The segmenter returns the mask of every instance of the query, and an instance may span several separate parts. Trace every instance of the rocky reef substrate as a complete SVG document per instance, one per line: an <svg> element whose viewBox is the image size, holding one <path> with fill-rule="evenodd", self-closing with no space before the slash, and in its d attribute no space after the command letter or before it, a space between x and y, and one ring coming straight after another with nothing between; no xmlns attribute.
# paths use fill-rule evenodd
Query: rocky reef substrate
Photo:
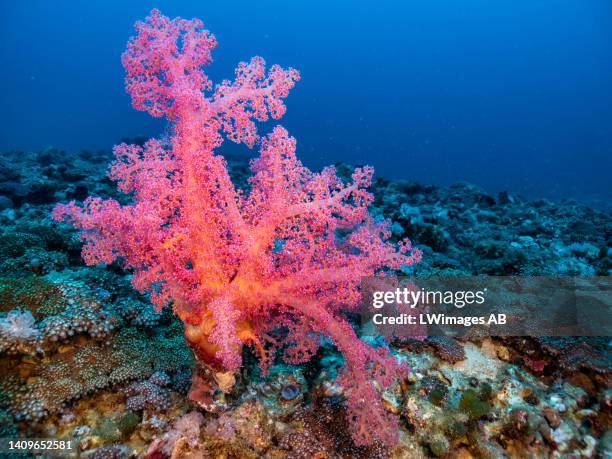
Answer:
<svg viewBox="0 0 612 459"><path fill-rule="evenodd" d="M94 195L122 199L104 173L111 154L85 151L73 156L51 148L38 152L4 152L0 159L0 435L74 439L82 457L99 458L151 457L299 458L554 457L612 457L612 361L609 338L506 338L399 340L391 344L391 352L411 368L410 376L383 394L386 409L400 417L400 445L388 450L378 445L356 448L347 432L342 389L332 382L343 361L331 346L324 346L313 361L303 366L274 365L266 376L259 373L254 357L246 352L244 369L231 395L218 394L225 411L213 414L198 411L187 399L191 379L192 357L183 340L181 324L167 311L157 314L130 286L129 275L116 266L85 267L80 258L80 244L74 231L49 219L53 203ZM392 231L397 238L408 236L424 252L423 261L416 269L416 275L556 275L609 276L612 271L612 215L574 202L529 201L508 192L493 196L470 184L438 187L378 178L372 187L376 197L372 213L393 220ZM232 178L244 187L248 165L244 159L229 159ZM340 172L349 172L349 166L338 164Z"/></svg>

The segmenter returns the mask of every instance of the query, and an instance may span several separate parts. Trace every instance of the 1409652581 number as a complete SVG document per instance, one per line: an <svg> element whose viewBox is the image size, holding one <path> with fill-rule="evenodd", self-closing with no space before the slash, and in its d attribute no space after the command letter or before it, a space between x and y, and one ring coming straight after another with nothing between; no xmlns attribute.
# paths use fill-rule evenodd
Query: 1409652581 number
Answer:
<svg viewBox="0 0 612 459"><path fill-rule="evenodd" d="M17 440L8 440L5 447L9 450L24 450L33 451L56 450L71 450L73 447L73 440L31 440L19 439Z"/></svg>

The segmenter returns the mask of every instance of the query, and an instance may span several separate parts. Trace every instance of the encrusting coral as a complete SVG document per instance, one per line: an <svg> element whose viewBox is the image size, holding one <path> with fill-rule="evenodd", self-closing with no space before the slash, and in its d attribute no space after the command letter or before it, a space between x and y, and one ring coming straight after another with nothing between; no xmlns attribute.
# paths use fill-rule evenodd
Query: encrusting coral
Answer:
<svg viewBox="0 0 612 459"><path fill-rule="evenodd" d="M130 40L122 59L126 72L126 87L135 108L157 117L166 117L173 127L169 140L151 139L142 146L122 144L115 147L116 160L108 173L121 191L133 197L133 204L122 206L113 199L87 198L82 208L73 202L55 207L53 218L68 222L81 230L84 259L89 265L119 261L134 272L132 282L137 291L148 292L158 309L170 304L185 326L185 336L199 362L213 369L223 390L231 389L234 374L242 364L243 344L254 347L264 370L281 344L287 363L304 363L316 353L321 335L328 337L344 355L346 366L337 381L346 388L348 414L355 444L367 444L376 440L390 445L398 439L394 420L384 409L378 393L406 371L383 348L373 349L360 340L342 314L356 310L360 297L358 285L362 278L418 263L421 254L404 239L398 247L387 241L390 236L389 223L374 220L366 211L373 198L367 191L373 171L370 167L358 168L352 173L352 183L343 183L332 166L314 174L301 164L295 156L296 141L280 126L260 140L254 122L280 118L286 111L282 101L299 78L298 71L273 65L266 74L264 61L259 56L238 65L234 82L224 81L214 88L202 68L209 63L216 41L199 20L168 19L154 9L146 21L136 23L137 35ZM250 190L237 190L231 181L224 158L215 153L225 138L251 147L260 142L260 156L251 162ZM271 336L273 331L284 330L283 344Z"/></svg>

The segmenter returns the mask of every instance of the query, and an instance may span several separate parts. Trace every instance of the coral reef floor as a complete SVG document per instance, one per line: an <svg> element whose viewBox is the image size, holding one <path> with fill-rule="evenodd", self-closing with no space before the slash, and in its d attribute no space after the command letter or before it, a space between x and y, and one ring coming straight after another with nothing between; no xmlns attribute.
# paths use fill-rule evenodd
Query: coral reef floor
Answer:
<svg viewBox="0 0 612 459"><path fill-rule="evenodd" d="M267 457L271 458L436 457L486 458L509 457L612 457L612 361L609 338L497 338L398 340L391 344L392 354L409 365L411 375L383 394L386 409L400 417L400 444L389 450L378 445L356 448L347 433L341 389L333 383L343 358L327 344L309 364L301 366L274 365L266 377L259 373L254 356L245 351L245 366L231 395L218 394L222 412L204 414L191 405L186 395L191 383L192 356L183 341L182 326L167 310L159 314L130 286L129 275L117 266L85 267L80 257L80 244L73 230L50 220L53 203L95 195L122 199L104 174L111 154L84 152L73 156L54 149L37 152L5 152L0 160L0 437L58 438L74 440L82 457L100 458L143 457ZM442 188L380 178L372 185L376 199L371 212L392 220L394 237L409 237L424 253L423 262L414 269L416 275L550 275L609 276L612 269L612 215L574 202L527 201L508 192L493 196L467 183ZM248 165L245 159L230 158L231 176L239 186L245 186ZM340 174L351 168L338 164Z"/></svg>

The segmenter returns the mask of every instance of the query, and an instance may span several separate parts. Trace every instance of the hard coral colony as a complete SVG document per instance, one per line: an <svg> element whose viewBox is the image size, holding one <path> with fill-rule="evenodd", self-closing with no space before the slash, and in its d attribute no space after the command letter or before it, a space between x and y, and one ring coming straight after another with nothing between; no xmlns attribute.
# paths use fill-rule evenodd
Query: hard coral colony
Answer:
<svg viewBox="0 0 612 459"><path fill-rule="evenodd" d="M360 298L358 284L362 278L418 262L421 254L404 239L397 248L387 240L390 235L387 222L375 222L366 211L373 198L365 189L370 185L373 169L366 167L354 170L351 183L343 183L332 166L314 174L295 158L296 141L280 125L260 140L254 122L280 118L286 110L282 101L299 78L299 72L274 65L266 73L263 59L257 57L238 65L234 82L224 81L214 88L202 68L210 63L216 41L199 20L168 19L154 9L145 22L139 22L122 58L126 73L126 87L135 108L168 120L174 128L168 141L152 139L141 146L121 144L114 148L116 157L109 174L122 192L133 195L133 204L122 206L116 201L89 197L81 208L73 202L55 207L53 218L68 222L81 230L84 260L89 265L119 261L133 272L132 285L141 292L149 292L157 309L170 304L184 324L185 338L199 361L225 377L225 391L231 387L234 373L242 366L242 345L253 346L260 358L260 365L264 370L282 344L284 361L294 364L306 362L316 353L322 335L330 339L344 356L346 364L337 381L346 389L349 420L356 445L380 441L389 445L398 439L394 419L384 410L378 391L387 387L406 370L381 348L373 349L360 340L342 314L356 309ZM260 142L260 156L251 162L250 191L235 189L222 156L215 153L225 138L251 147ZM272 338L272 331L285 330L283 344Z"/></svg>

